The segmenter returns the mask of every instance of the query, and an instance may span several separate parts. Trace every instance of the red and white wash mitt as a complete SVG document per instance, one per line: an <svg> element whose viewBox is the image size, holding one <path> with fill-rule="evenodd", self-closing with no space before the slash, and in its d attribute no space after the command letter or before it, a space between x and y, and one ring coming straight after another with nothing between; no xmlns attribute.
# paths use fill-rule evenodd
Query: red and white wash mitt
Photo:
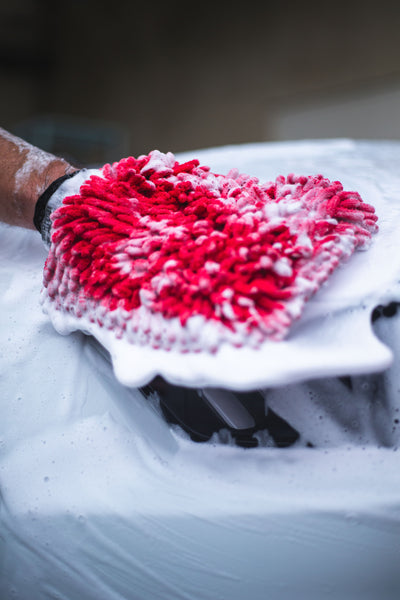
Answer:
<svg viewBox="0 0 400 600"><path fill-rule="evenodd" d="M299 318L306 302L344 259L348 259L355 250L366 246L377 229L375 208L363 202L358 193L345 191L339 181L332 182L322 176L279 176L274 182L260 183L258 179L232 170L226 175L215 174L195 160L180 164L172 154L155 151L138 158L130 157L97 170L82 171L53 185L37 204L36 224L50 248L44 271L43 305L61 332L79 329L92 334L107 329L118 339L163 350L216 352L222 343L256 348L268 340L279 341L286 337L293 322Z"/></svg>

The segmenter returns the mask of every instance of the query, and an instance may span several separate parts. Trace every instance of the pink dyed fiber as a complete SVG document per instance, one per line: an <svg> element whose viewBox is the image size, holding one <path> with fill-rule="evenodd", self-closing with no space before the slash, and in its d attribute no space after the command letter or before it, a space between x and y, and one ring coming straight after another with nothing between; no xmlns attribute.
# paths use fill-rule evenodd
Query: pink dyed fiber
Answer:
<svg viewBox="0 0 400 600"><path fill-rule="evenodd" d="M58 310L114 330L119 338L131 330L130 341L136 343L135 332L141 331L141 342L164 348L174 347L175 336L151 336L151 318L142 326L134 316L140 307L164 320L166 331L171 320L179 320L183 339L188 320L197 315L227 333L241 331L234 343L241 346L255 331L259 343L265 340L281 340L287 335L292 322L300 316L305 303L344 259L366 244L377 230L375 208L363 202L358 193L344 191L339 181L332 182L320 175L278 177L275 182L260 184L258 179L232 171L227 176L214 174L195 159L181 165L173 155L155 151L146 156L128 158L102 168L101 176L93 176L83 184L77 194L64 199L63 205L53 213L52 243L44 272L44 294L51 305Z"/></svg>

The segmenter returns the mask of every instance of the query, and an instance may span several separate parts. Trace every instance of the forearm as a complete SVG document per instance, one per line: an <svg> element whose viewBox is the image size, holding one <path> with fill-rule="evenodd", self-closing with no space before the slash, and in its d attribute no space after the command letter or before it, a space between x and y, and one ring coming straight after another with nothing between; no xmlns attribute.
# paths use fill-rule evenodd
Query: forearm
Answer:
<svg viewBox="0 0 400 600"><path fill-rule="evenodd" d="M36 201L46 188L56 179L77 169L64 160L41 150L0 128L0 220L9 224L34 229L33 218Z"/></svg>

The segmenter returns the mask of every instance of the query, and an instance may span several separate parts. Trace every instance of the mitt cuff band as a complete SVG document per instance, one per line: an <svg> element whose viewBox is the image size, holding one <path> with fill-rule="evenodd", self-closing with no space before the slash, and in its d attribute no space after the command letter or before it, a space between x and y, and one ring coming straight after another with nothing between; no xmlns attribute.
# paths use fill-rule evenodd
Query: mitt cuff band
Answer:
<svg viewBox="0 0 400 600"><path fill-rule="evenodd" d="M51 197L57 190L61 186L63 182L72 177L76 175L79 171L78 170L71 173L69 173L58 178L51 183L41 195L36 202L34 215L33 222L37 230L41 233L41 229L46 210L46 207Z"/></svg>

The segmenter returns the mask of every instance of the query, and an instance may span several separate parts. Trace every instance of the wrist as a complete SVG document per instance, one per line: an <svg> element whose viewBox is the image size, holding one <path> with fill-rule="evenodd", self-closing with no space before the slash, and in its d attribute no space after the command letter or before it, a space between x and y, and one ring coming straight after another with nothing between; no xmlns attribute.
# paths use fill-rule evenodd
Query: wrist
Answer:
<svg viewBox="0 0 400 600"><path fill-rule="evenodd" d="M12 225L34 229L33 218L36 201L52 181L65 174L75 170L68 162L38 148L0 128L0 155L1 159L0 180L0 220Z"/></svg>

